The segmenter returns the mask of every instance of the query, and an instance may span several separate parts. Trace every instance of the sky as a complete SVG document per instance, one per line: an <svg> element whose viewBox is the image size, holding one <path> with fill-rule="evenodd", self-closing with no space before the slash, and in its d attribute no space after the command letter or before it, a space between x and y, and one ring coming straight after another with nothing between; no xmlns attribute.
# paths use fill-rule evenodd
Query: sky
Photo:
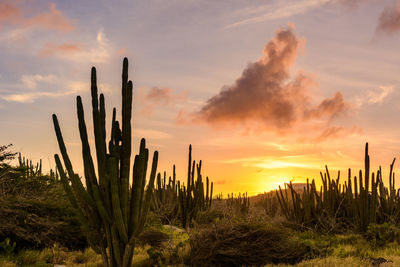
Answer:
<svg viewBox="0 0 400 267"><path fill-rule="evenodd" d="M346 174L349 167L356 171L363 167L364 147L368 141L373 170L382 165L384 172L400 151L400 125L397 121L400 110L400 0L268 0L238 1L184 0L92 1L0 0L0 145L12 143L14 150L35 161L42 159L45 169L54 168L53 155L59 151L51 119L53 113L57 114L75 172L83 173L81 150L76 114L76 95L82 95L88 128L92 132L90 113L90 68L96 66L99 91L105 94L108 126L113 106L120 112L122 59L129 58L129 77L134 83L133 151L137 154L140 138L145 137L151 151L158 150L160 154L158 170L171 175L172 165L176 164L178 179L186 180L188 146L192 143L194 159L203 161L203 175L214 181L214 193L247 192L252 195L271 190L289 181L303 182L314 177L319 184L319 172L327 165L334 176L339 171Z"/></svg>

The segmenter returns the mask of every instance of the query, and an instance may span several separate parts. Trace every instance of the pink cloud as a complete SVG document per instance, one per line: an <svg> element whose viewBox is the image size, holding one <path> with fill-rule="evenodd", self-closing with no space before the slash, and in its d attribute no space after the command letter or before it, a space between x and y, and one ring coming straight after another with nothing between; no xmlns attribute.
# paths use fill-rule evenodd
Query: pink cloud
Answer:
<svg viewBox="0 0 400 267"><path fill-rule="evenodd" d="M175 94L171 88L166 88L152 87L146 92L141 94L140 97L143 100L140 102L144 103L144 107L140 110L140 114L150 116L154 111L157 106L172 106L178 101L186 101L187 96L186 95L187 92L185 91L179 94Z"/></svg>
<svg viewBox="0 0 400 267"><path fill-rule="evenodd" d="M15 6L14 2L5 1L3 2L4 1L0 2L0 26L7 21L16 23L15 22L17 18L21 17L21 10L16 6Z"/></svg>
<svg viewBox="0 0 400 267"><path fill-rule="evenodd" d="M50 3L49 7L49 11L43 12L36 14L31 17L27 17L23 9L16 4L21 1L11 1L5 0L0 3L0 26L5 24L16 25L24 27L37 27L48 30L69 31L74 30L75 26L70 19L67 18L61 11L57 9L55 3Z"/></svg>
<svg viewBox="0 0 400 267"><path fill-rule="evenodd" d="M390 34L395 32L400 31L400 0L397 0L397 5L385 7L379 18L377 29L378 34L379 33L386 33Z"/></svg>
<svg viewBox="0 0 400 267"><path fill-rule="evenodd" d="M240 76L233 85L223 87L218 94L210 98L202 108L194 114L194 120L206 123L215 126L238 124L242 125L255 124L258 129L262 128L266 130L275 129L279 131L287 131L298 124L321 118L332 118L346 112L348 105L339 91L331 98L324 99L320 104L313 106L309 89L316 84L312 77L301 72L293 77L290 76L290 69L293 65L304 41L298 38L294 32L294 27L290 25L288 29L278 29L274 38L265 45L262 56L257 62L249 63Z"/></svg>

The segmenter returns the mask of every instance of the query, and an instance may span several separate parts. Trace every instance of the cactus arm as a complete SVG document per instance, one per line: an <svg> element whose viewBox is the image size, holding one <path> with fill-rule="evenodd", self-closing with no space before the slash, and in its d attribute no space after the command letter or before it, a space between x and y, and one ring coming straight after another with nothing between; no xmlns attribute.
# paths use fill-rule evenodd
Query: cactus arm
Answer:
<svg viewBox="0 0 400 267"><path fill-rule="evenodd" d="M95 205L94 201L85 189L81 181L78 176L74 173L71 162L67 153L67 152L58 121L57 117L54 113L53 116L53 122L57 139L58 140L59 148L63 158L64 164L67 170L69 176L71 180L72 186L77 193L79 197L83 199L89 206L94 207Z"/></svg>
<svg viewBox="0 0 400 267"><path fill-rule="evenodd" d="M144 185L144 181L143 180L145 168L144 168L146 156L145 147L145 142L143 138L141 141L139 156L136 158L135 156L135 161L137 160L138 167L135 174L133 178L133 187L132 192L131 207L133 207L132 216L133 216L132 221L132 226L134 230L138 227L140 216L140 211L142 202L141 201L142 197L142 193Z"/></svg>
<svg viewBox="0 0 400 267"><path fill-rule="evenodd" d="M131 81L128 82L128 61L125 57L123 62L122 81L122 139L120 167L121 193L121 203L122 211L125 221L127 221L127 215L129 208L129 178L130 168L131 146L131 127L132 105L132 88L133 86Z"/></svg>
<svg viewBox="0 0 400 267"><path fill-rule="evenodd" d="M77 108L78 114L79 128L82 145L82 152L84 164L84 168L86 180L86 184L88 189L89 194L91 194L93 198L98 209L100 215L103 219L109 223L111 223L111 219L110 216L106 210L103 203L95 173L93 162L91 155L90 148L88 141L87 131L84 119L84 114L82 102L80 95L77 98Z"/></svg>
<svg viewBox="0 0 400 267"><path fill-rule="evenodd" d="M107 158L108 164L108 168L110 172L111 199L113 215L113 220L115 225L122 240L126 243L128 242L128 237L126 229L126 226L124 222L120 205L120 196L118 186L119 186L118 179L118 165L116 158L115 158L111 156Z"/></svg>
<svg viewBox="0 0 400 267"><path fill-rule="evenodd" d="M154 183L157 171L158 157L158 153L156 150L153 155L152 165L149 182L147 186L145 199L143 203L144 203L144 205L142 209L141 214L139 225L134 235L136 235L142 231L145 223L145 220L147 216L150 206L150 202L154 185Z"/></svg>
<svg viewBox="0 0 400 267"><path fill-rule="evenodd" d="M99 181L101 185L104 185L103 180L105 173L105 168L104 170L106 157L105 137L105 133L103 133L103 122L100 114L99 105L97 83L96 71L95 67L92 67L91 72L91 87L92 109L93 125L95 141L96 153L97 158L98 166ZM102 105L104 109L104 107L104 96ZM104 114L105 116L105 111Z"/></svg>
<svg viewBox="0 0 400 267"><path fill-rule="evenodd" d="M57 168L59 171L62 184L67 196L71 203L74 208L78 210L78 205L72 191L70 186L66 175L63 169L59 156L56 153L54 156Z"/></svg>

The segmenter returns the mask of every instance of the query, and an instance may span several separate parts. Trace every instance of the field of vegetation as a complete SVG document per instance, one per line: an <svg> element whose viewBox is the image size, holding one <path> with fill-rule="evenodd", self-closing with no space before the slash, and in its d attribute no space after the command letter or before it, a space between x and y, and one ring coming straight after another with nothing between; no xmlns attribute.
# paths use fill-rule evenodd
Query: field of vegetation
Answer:
<svg viewBox="0 0 400 267"><path fill-rule="evenodd" d="M396 217L397 213L387 214L387 220L370 222L364 230L355 217L347 218L343 215L345 192L338 192L339 205L331 215L326 208L320 206L321 214L314 213L314 221L306 221L305 203L312 191L306 188L300 193L289 188L253 197L229 194L225 198L220 194L211 199L207 193L207 185L204 186L199 208L191 211L192 217L188 220L183 217L181 197L178 188L182 187L174 171L168 179L166 173L157 175L155 188L152 195L151 205L143 231L137 238L133 260L133 266L268 266L380 266L400 266L400 229L397 225ZM16 155L9 152L12 148L1 146L0 189L1 195L0 215L0 266L52 266L56 264L70 266L103 266L102 256L94 251L86 240L84 230L74 209L68 200L57 170L43 175L39 164L33 164L19 155L19 166L11 166L5 162ZM380 206L385 202L378 198L375 214L379 219ZM298 208L298 217L291 213L292 207ZM372 191L367 194L367 199L373 201ZM315 206L324 205L318 201L314 200ZM193 183L201 183L198 178ZM188 177L193 178L192 170ZM314 192L317 197L319 190ZM395 202L395 208L400 204Z"/></svg>
<svg viewBox="0 0 400 267"><path fill-rule="evenodd" d="M246 194L215 194L212 180L202 174L202 161L192 160L192 146L189 146L187 173L179 177L174 165L171 174L157 170L158 154L156 150L150 161L145 139L141 140L139 152L134 158L131 173L131 139L132 83L127 76L128 63L125 58L123 66L122 85L122 118L121 125L116 119L116 110L113 111L110 139L106 144L105 102L103 94L98 95L96 81L96 70L92 68L92 110L96 161L95 165L91 154L81 98L77 96L77 108L84 166L84 178L75 173L68 154L57 117L52 115L61 156L55 155L57 169L44 173L41 162L35 163L19 154L14 153L11 146L0 146L0 266L9 266L149 266L400 266L400 190L395 188L394 159L388 177L384 179L380 167L375 173L370 168L368 143L365 148L365 160L363 170L354 175L349 168L346 178L341 180L340 173L333 179L327 167L321 175L321 187L316 180L307 181L301 189L290 183L278 190L251 197ZM19 159L16 166L9 163L13 158ZM383 181L389 181L388 188Z"/></svg>

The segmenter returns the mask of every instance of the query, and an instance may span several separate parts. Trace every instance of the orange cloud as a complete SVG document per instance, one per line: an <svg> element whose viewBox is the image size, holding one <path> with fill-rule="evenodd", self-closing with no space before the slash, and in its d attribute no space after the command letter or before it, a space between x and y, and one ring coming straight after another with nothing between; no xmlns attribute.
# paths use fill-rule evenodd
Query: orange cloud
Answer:
<svg viewBox="0 0 400 267"><path fill-rule="evenodd" d="M333 138L338 138L353 134L361 134L363 130L359 127L354 126L350 128L348 128L341 126L333 126L325 129L315 140L317 142L322 142L328 139Z"/></svg>
<svg viewBox="0 0 400 267"><path fill-rule="evenodd" d="M79 52L83 50L83 45L79 43L72 43L56 44L48 42L43 47L40 52L41 57L42 56L49 56L57 54L74 53Z"/></svg>
<svg viewBox="0 0 400 267"><path fill-rule="evenodd" d="M11 1L5 0L0 3L0 27L4 24L18 25L24 27L39 27L45 29L51 30L66 31L70 31L75 29L75 25L67 18L64 15L61 11L57 9L55 3L50 3L48 12L44 12L37 14L30 18L27 18L21 8L17 6L15 1Z"/></svg>
<svg viewBox="0 0 400 267"><path fill-rule="evenodd" d="M326 99L322 101L319 105L311 109L306 111L306 118L315 118L330 117L332 118L343 113L345 111L349 109L349 105L344 100L342 93L338 92L336 92L334 96L331 98Z"/></svg>
<svg viewBox="0 0 400 267"><path fill-rule="evenodd" d="M54 3L50 3L50 12L47 12L41 13L37 15L32 18L25 21L25 24L29 26L39 26L48 29L52 29L62 31L70 31L75 29L75 26L63 15L61 11L57 9L55 4Z"/></svg>
<svg viewBox="0 0 400 267"><path fill-rule="evenodd" d="M329 118L342 114L348 108L341 93L337 92L332 98L325 99L317 106L312 106L309 89L315 85L313 78L301 72L291 79L289 72L295 61L299 50L303 42L295 35L293 26L289 26L287 30L279 28L274 38L264 46L264 54L257 62L249 63L241 75L233 85L223 87L219 93L208 100L206 104L194 115L196 121L202 121L212 125L230 124L243 124L254 123L265 130L270 129L287 130L292 128L299 122L303 123L312 119Z"/></svg>
<svg viewBox="0 0 400 267"><path fill-rule="evenodd" d="M378 34L379 33L386 33L390 34L395 32L400 31L400 0L398 0L396 6L386 7L381 14L379 18L377 29Z"/></svg>
<svg viewBox="0 0 400 267"><path fill-rule="evenodd" d="M222 180L218 180L214 182L216 185L223 185L227 183L228 182L224 179Z"/></svg>
<svg viewBox="0 0 400 267"><path fill-rule="evenodd" d="M121 48L115 52L115 54L118 58L119 57L126 55L126 48Z"/></svg>

